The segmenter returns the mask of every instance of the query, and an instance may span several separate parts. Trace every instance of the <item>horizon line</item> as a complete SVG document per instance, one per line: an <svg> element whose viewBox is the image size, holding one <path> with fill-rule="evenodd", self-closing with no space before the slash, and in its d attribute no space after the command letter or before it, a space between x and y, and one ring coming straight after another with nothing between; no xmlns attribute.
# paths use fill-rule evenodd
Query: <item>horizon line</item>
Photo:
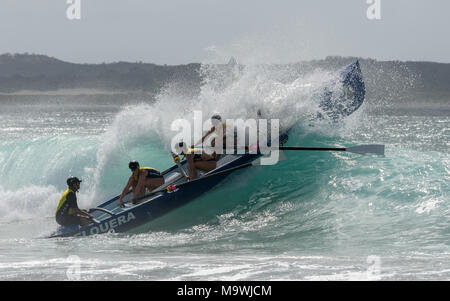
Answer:
<svg viewBox="0 0 450 301"><path fill-rule="evenodd" d="M86 63L73 62L57 58L57 57L45 54L39 53L27 53L29 52L17 53L6 52L0 54L0 57L7 56L40 56L56 60L61 62L70 64L87 65L92 65L115 64L119 63L140 64L147 64L161 66L178 66L196 64L209 64L211 63L199 62L195 62L175 64L170 64L164 63L164 64L148 62L140 60L132 61L116 61L104 62L90 63L84 62ZM268 63L266 64L281 65L285 65L301 63L308 62L320 61L324 61L335 58L342 59L351 59L372 61L381 62L391 62L414 63L425 63L446 64L450 64L450 62L445 62L425 60L400 60L396 59L386 60L382 60L368 57L350 56L333 55L329 55L324 58L317 59L303 60L294 62L280 63ZM217 64L227 64L228 62L222 63L214 63ZM235 57L231 56L229 60Z"/></svg>

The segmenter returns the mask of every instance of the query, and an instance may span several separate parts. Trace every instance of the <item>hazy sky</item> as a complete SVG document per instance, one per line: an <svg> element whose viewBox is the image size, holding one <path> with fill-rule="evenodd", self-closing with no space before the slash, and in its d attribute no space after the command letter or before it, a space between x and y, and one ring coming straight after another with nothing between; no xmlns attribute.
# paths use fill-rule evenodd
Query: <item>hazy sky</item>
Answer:
<svg viewBox="0 0 450 301"><path fill-rule="evenodd" d="M25 52L49 55L66 61L82 63L96 63L118 61L141 61L162 64L174 64L210 61L227 61L233 55L241 62L271 62L280 63L323 58L330 55L369 57L381 60L424 60L450 63L450 0L219 0L81 0L81 20L68 20L66 13L68 7L67 0L0 0L0 53L11 52ZM381 20L369 20L367 16L368 1L381 1Z"/></svg>

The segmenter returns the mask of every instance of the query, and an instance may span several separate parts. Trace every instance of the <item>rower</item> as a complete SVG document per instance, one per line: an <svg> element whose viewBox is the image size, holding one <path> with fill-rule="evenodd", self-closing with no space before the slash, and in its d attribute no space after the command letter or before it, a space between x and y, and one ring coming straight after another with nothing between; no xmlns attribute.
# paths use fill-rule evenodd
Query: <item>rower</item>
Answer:
<svg viewBox="0 0 450 301"><path fill-rule="evenodd" d="M226 141L225 132L226 124L222 122L221 115L215 114L211 117L212 127L196 144L192 145L188 150L185 144L179 146L184 149L182 152L178 151L179 154L184 154L187 160L188 167L188 171L190 180L197 178L197 169L205 172L209 172L217 167L217 161L221 158L222 149L218 155L215 151L211 154L206 153L202 150L195 149L195 146L199 144L203 144L206 139L212 134L215 133L217 137L212 139L211 146L215 147L216 139L222 139L224 145Z"/></svg>
<svg viewBox="0 0 450 301"><path fill-rule="evenodd" d="M146 188L150 191L164 184L165 182L164 178L161 173L157 170L153 168L149 167L141 167L137 161L133 160L134 161L129 162L129 168L132 172L132 173L127 183L120 196L118 204L122 207L123 205L123 199L125 195L129 192L130 188L132 189L134 198L144 195Z"/></svg>

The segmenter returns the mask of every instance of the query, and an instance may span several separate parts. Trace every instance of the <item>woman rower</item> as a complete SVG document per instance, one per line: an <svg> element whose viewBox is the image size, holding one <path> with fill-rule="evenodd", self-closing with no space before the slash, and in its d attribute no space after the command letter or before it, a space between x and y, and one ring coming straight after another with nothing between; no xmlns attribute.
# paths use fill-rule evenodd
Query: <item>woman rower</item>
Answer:
<svg viewBox="0 0 450 301"><path fill-rule="evenodd" d="M132 173L124 189L123 190L119 200L119 206L122 206L124 196L129 192L130 188L132 188L134 198L144 195L146 188L151 191L165 183L164 178L159 171L153 168L149 167L140 167L139 162L135 161L129 162L129 167Z"/></svg>
<svg viewBox="0 0 450 301"><path fill-rule="evenodd" d="M223 136L223 141L225 146L226 138L224 134L226 125L222 121L221 115L216 114L211 117L211 121L213 125L211 129L204 135L200 141L193 145L191 147L185 154L187 160L189 177L191 180L197 178L197 169L207 172L211 171L217 167L217 161L220 159L221 155L214 152L211 154L206 153L203 151L199 154L194 152L199 151L194 147L197 145L204 142L211 134L215 133L218 137ZM214 147L216 138L211 141L211 146Z"/></svg>

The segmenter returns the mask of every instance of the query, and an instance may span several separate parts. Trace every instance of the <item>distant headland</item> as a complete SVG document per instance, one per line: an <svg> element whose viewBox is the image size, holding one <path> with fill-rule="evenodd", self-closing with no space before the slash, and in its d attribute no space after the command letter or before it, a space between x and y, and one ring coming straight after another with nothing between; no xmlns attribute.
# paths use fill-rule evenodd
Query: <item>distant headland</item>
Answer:
<svg viewBox="0 0 450 301"><path fill-rule="evenodd" d="M161 65L139 62L121 62L94 64L79 64L67 62L48 56L36 54L0 54L0 95L51 95L100 94L104 95L137 93L143 95L157 95L167 84L177 84L194 95L199 92L203 81L200 62L182 65ZM368 92L368 97L389 98L393 101L399 101L413 98L450 103L450 64L427 62L378 61L373 59L350 57L331 56L321 60L315 60L288 64L289 68L301 74L318 68L326 70L335 70L355 60L360 61ZM237 64L233 57L229 62L217 66L225 68L231 64ZM272 65L276 68L283 65Z"/></svg>

